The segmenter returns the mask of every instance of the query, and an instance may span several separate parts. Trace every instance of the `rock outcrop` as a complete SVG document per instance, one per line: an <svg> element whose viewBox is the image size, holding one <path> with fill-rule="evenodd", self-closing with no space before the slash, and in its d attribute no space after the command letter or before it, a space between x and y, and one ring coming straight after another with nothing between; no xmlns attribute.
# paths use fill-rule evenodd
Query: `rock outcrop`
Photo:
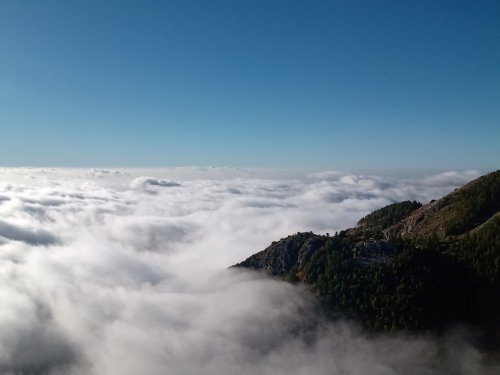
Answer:
<svg viewBox="0 0 500 375"><path fill-rule="evenodd" d="M324 247L327 237L318 235L309 232L307 233L299 233L287 237L273 243L264 250L250 257L244 261L234 266L262 270L276 276L283 276L287 275L291 272L295 271L299 272L317 251L319 251Z"/></svg>

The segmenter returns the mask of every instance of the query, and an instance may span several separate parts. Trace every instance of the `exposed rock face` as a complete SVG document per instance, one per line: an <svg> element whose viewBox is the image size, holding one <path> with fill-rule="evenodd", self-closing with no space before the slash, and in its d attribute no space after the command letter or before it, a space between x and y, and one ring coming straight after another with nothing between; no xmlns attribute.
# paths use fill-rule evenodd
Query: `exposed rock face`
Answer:
<svg viewBox="0 0 500 375"><path fill-rule="evenodd" d="M297 233L296 235L292 235L273 243L264 250L250 257L244 261L234 266L239 267L258 269L266 271L273 275L282 276L289 274L293 270L299 269L305 265L315 253L323 247L326 241L326 237L313 234L314 233Z"/></svg>
<svg viewBox="0 0 500 375"><path fill-rule="evenodd" d="M362 241L354 244L351 249L352 249L354 258L358 260L361 264L366 265L383 262L384 263L388 262L394 255L396 255L399 249L398 246L387 240L368 240L366 241Z"/></svg>
<svg viewBox="0 0 500 375"><path fill-rule="evenodd" d="M454 213L448 205L451 197L447 196L443 198L425 205L411 213L411 214L398 223L382 231L386 239L395 238L409 238L437 236L439 238L444 238L446 234L445 231L445 222L450 219L450 215Z"/></svg>
<svg viewBox="0 0 500 375"><path fill-rule="evenodd" d="M265 271L274 276L289 276L302 281L307 275L305 269L309 261L319 252L324 251L329 237L318 235L311 233L297 233L273 243L264 250L253 255L244 261L233 266L261 270ZM353 256L361 265L369 265L374 263L387 262L398 252L398 246L387 240L362 239L358 230L354 229L346 232L349 239L349 250L352 251Z"/></svg>

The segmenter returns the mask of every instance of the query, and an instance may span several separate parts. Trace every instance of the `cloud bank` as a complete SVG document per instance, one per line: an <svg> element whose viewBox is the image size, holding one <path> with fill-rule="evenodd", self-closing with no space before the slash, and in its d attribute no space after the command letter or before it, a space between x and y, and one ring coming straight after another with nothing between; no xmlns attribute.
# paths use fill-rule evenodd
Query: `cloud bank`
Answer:
<svg viewBox="0 0 500 375"><path fill-rule="evenodd" d="M440 338L397 336L369 336L350 322L327 323L317 312L313 300L306 290L253 273L230 271L227 267L266 247L270 242L297 231L332 232L354 225L357 220L371 211L394 201L416 199L425 202L437 198L480 174L474 171L450 172L413 180L329 172L311 174L275 173L268 171L208 168L186 168L147 170L106 170L36 169L0 169L0 374L96 375L155 374L426 374L498 374L498 368L468 342L465 332L452 332Z"/></svg>

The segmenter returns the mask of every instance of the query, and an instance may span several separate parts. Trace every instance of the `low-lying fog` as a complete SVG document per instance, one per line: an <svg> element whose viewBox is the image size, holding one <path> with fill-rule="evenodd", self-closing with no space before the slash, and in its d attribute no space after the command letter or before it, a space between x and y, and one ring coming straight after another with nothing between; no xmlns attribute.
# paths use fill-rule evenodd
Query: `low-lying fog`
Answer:
<svg viewBox="0 0 500 375"><path fill-rule="evenodd" d="M479 175L476 171L450 172L415 179L351 175L335 172L307 174L222 168L188 168L145 170L0 169L0 374L138 375L173 374L251 375L310 374L491 374L499 372L467 339L471 334L458 328L439 338L396 335L369 336L350 322L327 323L321 321L312 309L312 297L303 289L253 273L229 271L227 267L266 247L270 242L298 231L334 232L354 225L362 216L389 203L409 199L424 202L438 198Z"/></svg>

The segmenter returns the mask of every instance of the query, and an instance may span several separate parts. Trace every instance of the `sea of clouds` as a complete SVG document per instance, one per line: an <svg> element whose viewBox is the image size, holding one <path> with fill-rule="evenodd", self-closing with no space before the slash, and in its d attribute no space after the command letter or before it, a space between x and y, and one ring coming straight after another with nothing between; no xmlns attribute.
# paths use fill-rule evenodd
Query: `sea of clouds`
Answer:
<svg viewBox="0 0 500 375"><path fill-rule="evenodd" d="M409 178L352 175L338 172L302 173L298 172L225 168L183 168L139 170L0 168L0 374L136 375L255 374L479 374L498 373L499 369L468 340L470 333L456 329L440 337L397 335L369 335L351 322L325 322L316 311L313 299L306 289L268 278L258 273L228 270L230 266L265 248L271 242L298 231L333 232L352 226L364 215L387 204L408 199L425 202L438 198L479 175L476 171L452 172Z"/></svg>

